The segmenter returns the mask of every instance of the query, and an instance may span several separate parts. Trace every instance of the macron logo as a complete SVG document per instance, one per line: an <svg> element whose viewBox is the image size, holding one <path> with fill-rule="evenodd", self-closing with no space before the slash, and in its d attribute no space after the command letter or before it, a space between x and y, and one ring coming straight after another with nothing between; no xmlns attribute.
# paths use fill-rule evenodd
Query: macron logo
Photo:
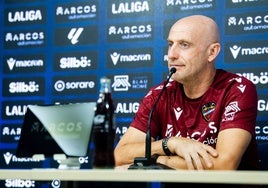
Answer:
<svg viewBox="0 0 268 188"><path fill-rule="evenodd" d="M246 88L246 86L242 84L236 87L242 92L243 94Z"/></svg>
<svg viewBox="0 0 268 188"><path fill-rule="evenodd" d="M235 46L229 48L232 54L234 59L236 59L241 49L241 45L239 48L237 45L233 45Z"/></svg>
<svg viewBox="0 0 268 188"><path fill-rule="evenodd" d="M110 54L110 56L114 65L116 65L119 59L120 55L119 53L115 52L112 54Z"/></svg>
<svg viewBox="0 0 268 188"><path fill-rule="evenodd" d="M7 60L7 63L9 67L10 70L13 70L14 67L16 62L16 59L10 58Z"/></svg>
<svg viewBox="0 0 268 188"><path fill-rule="evenodd" d="M175 116L176 116L176 120L178 120L180 117L183 111L179 106L178 108L174 108Z"/></svg>
<svg viewBox="0 0 268 188"><path fill-rule="evenodd" d="M7 165L9 165L10 161L11 161L12 155L10 152L6 152L4 155L4 158Z"/></svg>
<svg viewBox="0 0 268 188"><path fill-rule="evenodd" d="M77 28L79 29L75 28L72 28L68 34L68 39L72 41L71 42L72 44L76 44L78 41L78 39L82 32L83 32L84 28Z"/></svg>

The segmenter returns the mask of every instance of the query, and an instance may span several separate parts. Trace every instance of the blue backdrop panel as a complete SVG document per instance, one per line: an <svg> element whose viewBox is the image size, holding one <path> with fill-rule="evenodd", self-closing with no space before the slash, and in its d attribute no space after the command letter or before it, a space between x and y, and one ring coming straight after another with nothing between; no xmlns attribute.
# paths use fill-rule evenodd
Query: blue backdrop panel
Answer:
<svg viewBox="0 0 268 188"><path fill-rule="evenodd" d="M101 76L108 76L112 81L112 93L116 106L116 128L117 141L123 135L137 110L141 99L146 94L150 87L160 82L167 77L167 44L166 40L170 26L178 19L185 16L195 14L202 14L211 17L219 24L222 48L216 63L217 67L245 76L257 86L258 92L258 114L256 130L256 137L259 142L262 168L267 170L268 130L268 12L268 0L256 0L252 1L244 0L189 0L185 1L173 0L24 0L1 0L0 7L3 16L0 20L0 57L1 63L0 86L1 90L0 105L1 114L0 123L0 168L16 168L55 167L55 161L36 161L29 159L16 158L15 151L20 134L22 121L28 104L48 104L74 102L96 101L99 89L99 80ZM90 168L90 157L81 158L82 168ZM1 182L3 186L14 183L9 181ZM36 187L42 186L36 183ZM156 187L160 185L151 184Z"/></svg>

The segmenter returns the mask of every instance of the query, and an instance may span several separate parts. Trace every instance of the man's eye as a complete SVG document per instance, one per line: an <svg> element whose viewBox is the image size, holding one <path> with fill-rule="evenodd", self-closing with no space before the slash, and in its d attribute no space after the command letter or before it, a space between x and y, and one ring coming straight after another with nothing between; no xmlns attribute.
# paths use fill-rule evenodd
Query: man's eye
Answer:
<svg viewBox="0 0 268 188"><path fill-rule="evenodd" d="M183 42L179 44L181 45L180 46L183 48L187 48L191 45L189 43Z"/></svg>
<svg viewBox="0 0 268 188"><path fill-rule="evenodd" d="M170 42L169 42L168 45L168 47L170 47L174 44Z"/></svg>

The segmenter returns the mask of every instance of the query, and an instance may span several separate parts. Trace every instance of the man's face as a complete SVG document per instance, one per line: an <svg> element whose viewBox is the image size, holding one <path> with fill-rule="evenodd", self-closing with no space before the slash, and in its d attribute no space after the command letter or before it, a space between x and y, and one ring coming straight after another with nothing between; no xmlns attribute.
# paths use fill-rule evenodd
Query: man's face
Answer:
<svg viewBox="0 0 268 188"><path fill-rule="evenodd" d="M207 50L208 46L202 33L203 32L202 28L197 28L196 26L192 26L192 24L182 23L178 23L173 26L170 31L168 38L168 64L169 68L174 67L178 70L176 72L172 78L177 81L183 83L193 81L206 67L208 55Z"/></svg>

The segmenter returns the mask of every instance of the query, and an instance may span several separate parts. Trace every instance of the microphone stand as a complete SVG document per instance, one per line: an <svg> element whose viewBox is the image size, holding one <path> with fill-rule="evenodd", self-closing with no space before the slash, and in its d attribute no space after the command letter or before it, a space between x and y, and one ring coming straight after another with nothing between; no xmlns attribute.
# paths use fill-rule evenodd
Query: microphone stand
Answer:
<svg viewBox="0 0 268 188"><path fill-rule="evenodd" d="M146 136L145 145L145 157L136 157L134 160L134 164L133 164L127 169L173 169L167 166L156 162L156 158L152 157L151 154L151 125L152 115L157 105L159 100L163 93L172 75L176 72L176 68L174 68L174 67L170 69L170 72L168 78L165 83L162 89L155 102L150 111L148 119Z"/></svg>

